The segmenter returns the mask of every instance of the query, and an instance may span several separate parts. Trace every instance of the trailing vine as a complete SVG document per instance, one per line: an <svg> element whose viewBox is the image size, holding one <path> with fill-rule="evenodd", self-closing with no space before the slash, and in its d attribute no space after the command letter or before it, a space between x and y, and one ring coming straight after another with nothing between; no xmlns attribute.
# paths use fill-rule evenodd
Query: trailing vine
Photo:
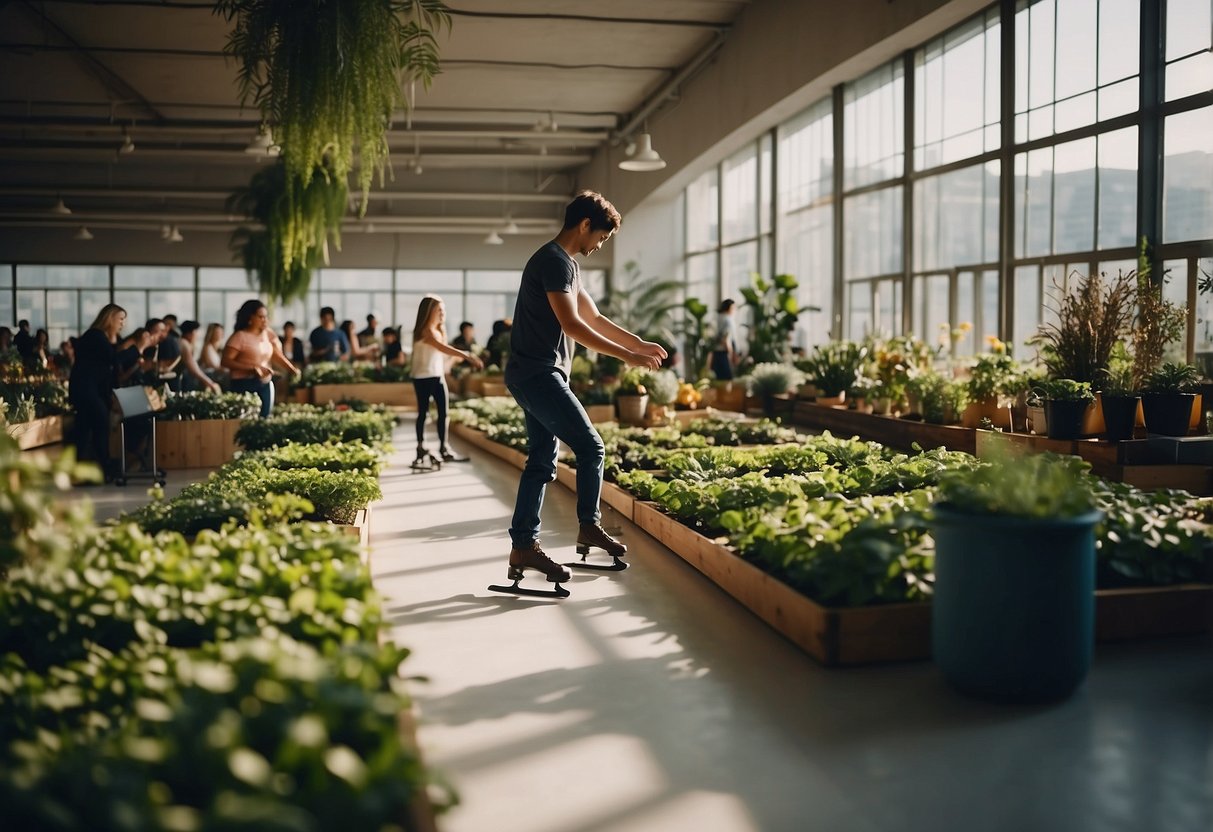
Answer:
<svg viewBox="0 0 1213 832"><path fill-rule="evenodd" d="M357 155L357 180L363 213L376 174L381 185L390 162L387 133L396 110L412 106L404 91L418 80L426 88L440 69L436 33L450 26L450 16L443 0L216 0L215 12L234 25L224 49L239 62L238 83L242 102L256 104L281 150L281 160L271 173L258 172L246 193L235 194L234 203L253 207L246 215L265 224L265 232L241 228L233 236L232 244L267 295L286 301L306 294L312 269L327 259L328 236L336 243Z"/></svg>

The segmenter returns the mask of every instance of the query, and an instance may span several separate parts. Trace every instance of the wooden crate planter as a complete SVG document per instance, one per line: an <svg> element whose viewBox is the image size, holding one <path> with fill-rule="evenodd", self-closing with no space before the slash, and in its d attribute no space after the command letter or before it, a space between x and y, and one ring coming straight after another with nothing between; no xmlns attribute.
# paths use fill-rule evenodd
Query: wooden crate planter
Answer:
<svg viewBox="0 0 1213 832"><path fill-rule="evenodd" d="M235 436L241 424L241 419L225 420L157 420L155 424L157 453L157 466L167 470L175 470L195 468L216 468L233 459L238 448Z"/></svg>
<svg viewBox="0 0 1213 832"><path fill-rule="evenodd" d="M311 387L312 403L319 404L335 403L345 399L356 399L372 404L379 404L395 406L416 407L417 403L415 391L411 382L395 382L389 383L321 384Z"/></svg>
<svg viewBox="0 0 1213 832"><path fill-rule="evenodd" d="M629 491L612 482L604 482L602 490L602 500L613 509L629 521L634 521L634 508L637 500Z"/></svg>
<svg viewBox="0 0 1213 832"><path fill-rule="evenodd" d="M925 449L940 447L974 454L976 450L976 430L955 426L937 425L889 416L863 413L842 408L824 407L813 403L796 402L791 420L794 424L818 430L826 430L843 437L858 436L866 440L876 441L899 450L912 451L915 442Z"/></svg>
<svg viewBox="0 0 1213 832"><path fill-rule="evenodd" d="M615 410L613 404L601 404L597 405L585 405L584 408L590 421L595 424L615 421Z"/></svg>
<svg viewBox="0 0 1213 832"><path fill-rule="evenodd" d="M61 415L53 415L7 426L7 433L16 440L20 449L25 450L62 442L65 434L65 417Z"/></svg>
<svg viewBox="0 0 1213 832"><path fill-rule="evenodd" d="M370 561L371 517L371 509L369 506L357 512L352 524L332 524L346 534L358 538L363 549L363 558L369 569Z"/></svg>
<svg viewBox="0 0 1213 832"><path fill-rule="evenodd" d="M487 377L483 380L482 387L482 395L485 397L501 397L510 395L504 381L501 377Z"/></svg>

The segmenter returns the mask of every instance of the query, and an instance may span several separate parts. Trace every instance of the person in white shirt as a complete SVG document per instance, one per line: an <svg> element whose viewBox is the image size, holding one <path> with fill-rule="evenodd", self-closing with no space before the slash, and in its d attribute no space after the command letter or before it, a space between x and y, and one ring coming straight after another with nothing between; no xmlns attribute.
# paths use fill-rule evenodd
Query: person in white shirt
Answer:
<svg viewBox="0 0 1213 832"><path fill-rule="evenodd" d="M447 439L448 420L447 415L448 392L445 379L449 357L465 361L477 369L483 368L483 362L474 354L457 349L447 343L445 327L445 308L442 298L428 294L421 300L414 330L411 363L411 374L418 404L418 414L416 422L417 458L413 464L415 468L427 467L427 461L437 466L438 462L426 449L424 443L424 431L431 398L436 402L438 410L437 429L440 445L439 453L444 461L466 461L467 457L458 456L452 450Z"/></svg>

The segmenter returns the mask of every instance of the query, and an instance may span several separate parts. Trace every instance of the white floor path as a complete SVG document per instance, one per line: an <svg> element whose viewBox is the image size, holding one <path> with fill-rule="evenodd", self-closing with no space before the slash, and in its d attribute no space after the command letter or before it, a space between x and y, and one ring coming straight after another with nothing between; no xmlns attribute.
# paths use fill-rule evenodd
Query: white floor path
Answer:
<svg viewBox="0 0 1213 832"><path fill-rule="evenodd" d="M471 448L472 461L423 475L410 474L411 425L396 432L398 453L383 480L385 499L373 510L372 567L398 642L415 651L405 669L430 680L413 686L421 709L420 738L429 763L444 770L461 792L464 803L440 822L445 832L635 832L788 830L941 830L1207 832L1213 828L1213 654L1206 639L1179 639L1101 648L1088 683L1071 702L1045 709L996 706L966 700L944 686L930 663L825 671L644 533L607 511L606 524L621 527L633 568L621 573L578 573L568 585L573 597L557 602L488 593L486 585L505 581L508 525L519 471ZM573 497L561 484L551 485L545 507L544 546L559 560L572 560L576 528Z"/></svg>

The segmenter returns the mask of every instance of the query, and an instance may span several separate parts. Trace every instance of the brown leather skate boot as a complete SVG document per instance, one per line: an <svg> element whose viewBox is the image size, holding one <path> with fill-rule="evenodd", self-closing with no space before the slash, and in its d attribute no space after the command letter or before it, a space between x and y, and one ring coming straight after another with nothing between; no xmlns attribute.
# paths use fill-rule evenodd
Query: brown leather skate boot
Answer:
<svg viewBox="0 0 1213 832"><path fill-rule="evenodd" d="M543 551L537 541L526 549L512 548L510 553L508 576L510 580L520 580L523 576L525 569L533 569L543 573L549 582L557 583L571 580L571 573L563 566L551 560Z"/></svg>
<svg viewBox="0 0 1213 832"><path fill-rule="evenodd" d="M599 523L582 523L579 528L579 533L577 538L576 553L583 555L588 554L591 546L601 548L611 557L616 558L624 556L627 551L627 546L609 535Z"/></svg>

